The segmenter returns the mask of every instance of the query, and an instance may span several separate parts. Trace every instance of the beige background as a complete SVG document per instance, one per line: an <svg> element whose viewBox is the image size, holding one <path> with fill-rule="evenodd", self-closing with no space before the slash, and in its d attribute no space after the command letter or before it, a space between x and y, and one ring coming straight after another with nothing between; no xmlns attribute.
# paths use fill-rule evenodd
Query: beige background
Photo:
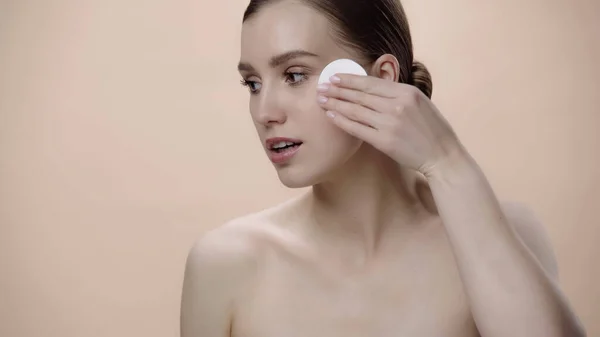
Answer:
<svg viewBox="0 0 600 337"><path fill-rule="evenodd" d="M238 215L264 208L302 191L282 188L258 143L247 108L247 92L240 85L235 67L238 59L240 21L246 0L222 1L188 0L112 0L62 1L0 0L0 336L94 337L99 336L178 336L179 299L185 255L190 245L202 232ZM494 2L474 0L404 0L412 24L417 57L428 65L434 75L434 99L481 165L501 198L527 202L545 223L557 252L563 287L592 336L600 336L600 303L599 222L595 214L600 205L600 162L598 155L600 116L600 3L596 0L511 0Z"/></svg>

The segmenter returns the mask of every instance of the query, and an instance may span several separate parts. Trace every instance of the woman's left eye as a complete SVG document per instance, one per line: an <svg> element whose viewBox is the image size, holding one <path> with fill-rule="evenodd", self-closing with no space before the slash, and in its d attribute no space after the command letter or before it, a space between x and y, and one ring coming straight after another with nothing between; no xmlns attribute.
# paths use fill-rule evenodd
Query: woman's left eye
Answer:
<svg viewBox="0 0 600 337"><path fill-rule="evenodd" d="M306 74L302 73L287 73L287 79L286 79L289 83L293 85L298 84L305 80L307 78Z"/></svg>

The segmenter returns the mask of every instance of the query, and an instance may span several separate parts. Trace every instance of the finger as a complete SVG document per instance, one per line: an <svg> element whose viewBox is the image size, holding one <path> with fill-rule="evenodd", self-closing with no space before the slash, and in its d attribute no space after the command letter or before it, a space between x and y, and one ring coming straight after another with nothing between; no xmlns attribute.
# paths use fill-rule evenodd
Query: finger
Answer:
<svg viewBox="0 0 600 337"><path fill-rule="evenodd" d="M343 73L333 75L330 81L336 86L359 91L378 96L389 98L395 98L398 94L398 87L390 84L400 84L391 81L372 76L365 76Z"/></svg>
<svg viewBox="0 0 600 337"><path fill-rule="evenodd" d="M325 96L332 98L336 98L342 100L358 104L368 108L377 112L382 112L385 108L385 99L382 99L382 97L373 95L362 91L340 87L334 85L324 84L319 87L319 92Z"/></svg>
<svg viewBox="0 0 600 337"><path fill-rule="evenodd" d="M331 119L333 123L345 131L349 134L368 143L373 145L376 140L379 132L375 129L352 120L339 113L335 111L327 111L327 116Z"/></svg>
<svg viewBox="0 0 600 337"><path fill-rule="evenodd" d="M324 110L335 111L349 119L377 129L382 125L382 121L383 115L380 113L358 104L329 97L319 96L319 102Z"/></svg>

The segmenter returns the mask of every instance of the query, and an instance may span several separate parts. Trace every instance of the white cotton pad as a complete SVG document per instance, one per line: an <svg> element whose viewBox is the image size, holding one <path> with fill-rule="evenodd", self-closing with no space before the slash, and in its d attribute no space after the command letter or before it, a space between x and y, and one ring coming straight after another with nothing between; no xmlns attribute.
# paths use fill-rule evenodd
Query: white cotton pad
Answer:
<svg viewBox="0 0 600 337"><path fill-rule="evenodd" d="M318 84L330 82L329 78L337 73L342 73L360 75L366 76L367 74L364 68L356 62L349 59L337 59L326 66L321 73L320 78L319 76Z"/></svg>

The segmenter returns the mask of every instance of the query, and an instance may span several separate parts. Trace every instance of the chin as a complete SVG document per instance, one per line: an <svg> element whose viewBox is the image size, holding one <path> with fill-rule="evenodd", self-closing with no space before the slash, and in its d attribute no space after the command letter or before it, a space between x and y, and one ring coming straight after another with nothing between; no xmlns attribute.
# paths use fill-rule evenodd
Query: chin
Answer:
<svg viewBox="0 0 600 337"><path fill-rule="evenodd" d="M299 168L291 166L288 166L277 168L278 177L282 184L287 187L293 189L309 187L314 185L320 182L319 176L316 172L312 172L305 170L300 170Z"/></svg>
<svg viewBox="0 0 600 337"><path fill-rule="evenodd" d="M278 177L282 184L289 188L302 188L309 187L328 181L333 177L341 170L351 157L350 153L343 156L333 156L325 157L327 160L314 161L310 163L301 163L297 162L287 165L276 167Z"/></svg>

